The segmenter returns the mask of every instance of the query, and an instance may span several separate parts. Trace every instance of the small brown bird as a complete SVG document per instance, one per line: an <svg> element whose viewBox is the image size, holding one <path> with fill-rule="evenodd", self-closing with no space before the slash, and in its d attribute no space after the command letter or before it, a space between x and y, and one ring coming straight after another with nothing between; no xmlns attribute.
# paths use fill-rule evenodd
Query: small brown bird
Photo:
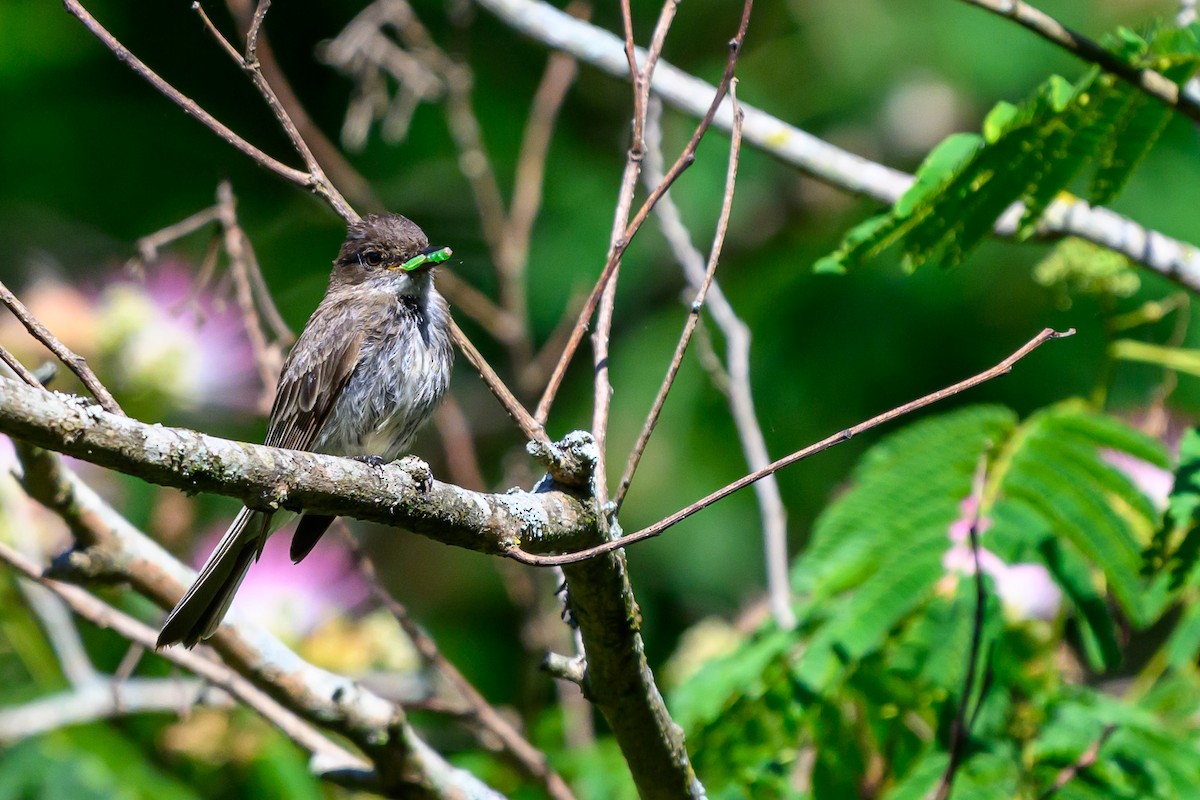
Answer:
<svg viewBox="0 0 1200 800"><path fill-rule="evenodd" d="M433 286L432 267L450 257L450 248L432 247L419 227L401 215L371 215L351 225L334 265L326 294L307 323L284 364L270 416L265 445L352 457L377 462L392 461L401 455L447 391L453 359L448 305ZM273 513L242 509L208 558L197 579L169 615L158 638L158 648L180 642L189 648L216 632L251 564L257 559L270 532ZM335 518L309 514L301 517L291 542L290 555L297 563L309 553Z"/></svg>

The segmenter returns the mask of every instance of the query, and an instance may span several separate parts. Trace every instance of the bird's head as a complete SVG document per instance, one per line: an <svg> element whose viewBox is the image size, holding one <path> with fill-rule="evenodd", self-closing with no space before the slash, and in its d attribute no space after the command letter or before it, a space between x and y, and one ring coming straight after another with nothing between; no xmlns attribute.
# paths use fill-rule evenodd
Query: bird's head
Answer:
<svg viewBox="0 0 1200 800"><path fill-rule="evenodd" d="M450 258L451 250L447 247L431 247L425 234L415 223L399 214L367 215L359 221L350 225L347 236L334 263L333 282L347 286L365 285L401 294L421 294L431 285L432 267Z"/></svg>

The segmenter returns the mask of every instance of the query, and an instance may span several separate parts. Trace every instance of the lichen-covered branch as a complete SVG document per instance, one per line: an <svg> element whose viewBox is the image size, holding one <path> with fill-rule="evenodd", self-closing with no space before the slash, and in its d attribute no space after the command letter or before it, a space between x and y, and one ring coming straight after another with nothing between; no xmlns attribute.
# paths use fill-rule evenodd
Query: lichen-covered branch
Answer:
<svg viewBox="0 0 1200 800"><path fill-rule="evenodd" d="M12 380L0 379L0 431L35 445L74 456L166 486L228 495L258 509L304 509L320 513L349 516L405 528L448 544L482 552L500 553L518 544L529 551L571 550L595 528L595 515L589 506L567 492L558 490L535 493L484 494L437 481L422 462L409 458L399 464L376 467L348 459L242 443L112 415L80 398L30 387Z"/></svg>

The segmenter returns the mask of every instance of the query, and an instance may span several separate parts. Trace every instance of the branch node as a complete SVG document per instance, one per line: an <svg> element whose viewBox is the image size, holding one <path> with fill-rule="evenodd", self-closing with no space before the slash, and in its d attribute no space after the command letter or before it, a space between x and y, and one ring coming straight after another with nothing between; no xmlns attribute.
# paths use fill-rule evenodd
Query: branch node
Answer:
<svg viewBox="0 0 1200 800"><path fill-rule="evenodd" d="M586 677L587 664L583 656L570 657L554 652L547 652L540 667L555 678L573 683L582 686Z"/></svg>
<svg viewBox="0 0 1200 800"><path fill-rule="evenodd" d="M589 488L593 479L599 456L595 441L591 434L585 431L575 431L568 434L560 441L556 443L540 440L530 441L526 447L527 453L546 469L551 478L557 483L570 488L585 490Z"/></svg>

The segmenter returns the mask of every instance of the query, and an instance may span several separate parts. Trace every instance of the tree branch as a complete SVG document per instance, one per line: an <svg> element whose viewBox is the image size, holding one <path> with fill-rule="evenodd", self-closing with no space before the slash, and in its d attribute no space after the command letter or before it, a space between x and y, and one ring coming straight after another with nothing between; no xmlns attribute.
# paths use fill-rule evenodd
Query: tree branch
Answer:
<svg viewBox="0 0 1200 800"><path fill-rule="evenodd" d="M232 670L301 719L344 736L365 752L374 764L380 789L415 797L496 798L500 796L466 772L451 766L417 736L400 709L353 681L310 665L264 630L247 621L235 607L210 643L226 663L219 668ZM105 612L98 624L111 626L123 636L152 648L158 632L135 620L135 627L123 627L123 616L109 615L104 605L81 589L50 579L64 576L75 582L126 583L165 609L171 608L196 575L124 519L64 465L53 453L17 442L24 468L23 484L30 495L64 519L76 540L76 548L55 561L44 583L85 603L98 604ZM171 648L157 652L206 678L203 665L213 663L191 650ZM329 780L357 780L339 768L322 774Z"/></svg>
<svg viewBox="0 0 1200 800"><path fill-rule="evenodd" d="M107 412L124 417L124 412L108 390L89 367L85 359L69 349L48 330L4 284L0 281L0 303L7 306L32 336L45 346L66 366L75 374ZM4 362L15 370L27 382L32 375L13 359L11 364L7 358Z"/></svg>
<svg viewBox="0 0 1200 800"><path fill-rule="evenodd" d="M0 431L35 445L71 455L163 485L231 496L256 509L288 509L359 518L401 527L446 543L482 552L499 553L520 543L537 550L559 548L583 541L594 529L594 513L577 498L562 491L486 495L434 480L424 464L415 459L384 467L374 467L351 459L235 442L182 429L153 425L110 414L75 397L32 388L8 379L0 379Z"/></svg>
<svg viewBox="0 0 1200 800"><path fill-rule="evenodd" d="M366 763L323 736L308 724L225 665L211 661L196 652L179 648L161 651L161 656L226 691L273 723L298 744L321 759L322 769L350 770L367 770ZM0 543L0 559L24 575L57 595L78 615L101 627L110 628L125 638L149 648L153 646L158 633L147 625L104 603L81 588L44 577L39 566L5 544ZM62 713L62 724L100 716L103 710L78 698L73 709ZM30 721L10 712L3 717L4 728L12 737L30 735ZM163 691L156 690L144 700L162 706ZM114 692L112 685L106 682L97 682L101 689L112 699ZM137 696L127 697L134 710L140 710ZM177 706L180 696L178 689L172 695Z"/></svg>
<svg viewBox="0 0 1200 800"><path fill-rule="evenodd" d="M965 380L922 397L853 426L776 461L764 468L743 477L650 526L632 534L574 553L546 556L528 553L518 548L507 551L505 555L523 563L539 566L563 566L588 560L659 535L664 531L698 512L770 474L851 439L856 435L1010 372L1015 364L1047 341L1073 335L1075 331L1057 332L1047 328L994 367Z"/></svg>
<svg viewBox="0 0 1200 800"><path fill-rule="evenodd" d="M707 296L706 311L725 339L725 364L721 364L702 328L698 343L700 360L718 388L726 397L748 468L753 472L766 467L772 460L756 413L750 378L750 329L738 315L715 278ZM777 624L786 630L794 627L796 620L792 606L787 547L787 516L777 478L772 474L753 484L763 528L763 543L769 607ZM668 244L693 290L698 290L706 273L705 260L693 243L672 196L669 192L655 208L655 213ZM656 97L652 104L647 135L648 146L645 164L645 180L657 183L663 171L661 147L661 101Z"/></svg>

